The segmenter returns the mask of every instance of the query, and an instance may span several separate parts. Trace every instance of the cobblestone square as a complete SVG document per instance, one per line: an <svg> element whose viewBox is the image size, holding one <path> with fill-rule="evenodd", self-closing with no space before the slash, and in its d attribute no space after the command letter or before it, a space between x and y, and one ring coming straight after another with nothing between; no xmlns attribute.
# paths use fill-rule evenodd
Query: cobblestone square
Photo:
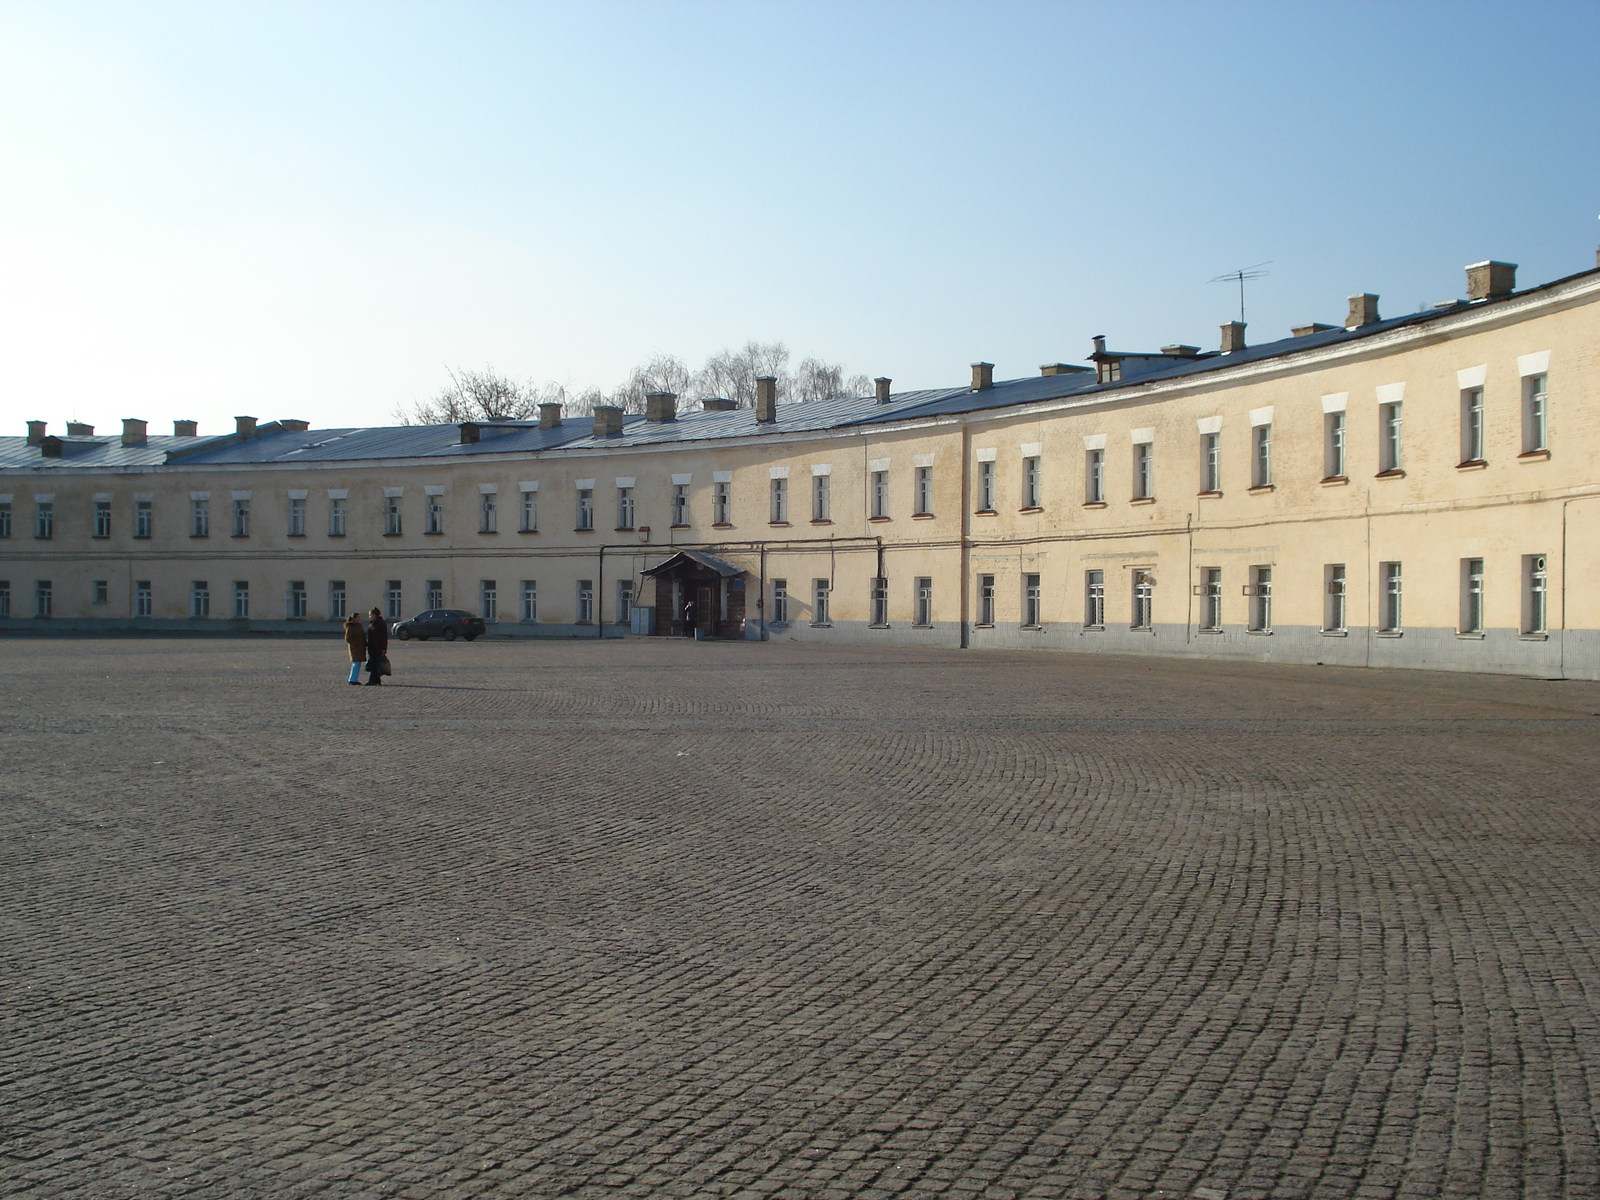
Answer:
<svg viewBox="0 0 1600 1200"><path fill-rule="evenodd" d="M4 761L0 815L0 1194L23 1197L832 1197L1585 1198L1600 1196L1597 743L1600 684L1516 678L1021 653L954 653L650 640L396 644L390 686L350 689L333 638L0 639Z"/></svg>

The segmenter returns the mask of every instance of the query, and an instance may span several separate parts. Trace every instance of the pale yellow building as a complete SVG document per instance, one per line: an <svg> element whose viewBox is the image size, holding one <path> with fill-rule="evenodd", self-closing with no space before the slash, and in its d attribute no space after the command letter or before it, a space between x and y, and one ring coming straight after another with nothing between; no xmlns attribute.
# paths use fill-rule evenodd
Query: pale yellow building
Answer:
<svg viewBox="0 0 1600 1200"><path fill-rule="evenodd" d="M206 438L181 421L170 436L147 436L142 420L107 438L79 425L0 440L0 620L14 628L326 628L344 612L376 605L395 616L446 606L482 612L497 633L598 636L627 632L681 633L688 600L708 634L749 638L1227 656L1600 678L1600 502L1600 270L1517 292L1508 263L1468 267L1468 299L1385 321L1373 296L1352 296L1345 324L1303 326L1283 340L1247 347L1242 326L1225 325L1219 352L1178 345L1134 354L1097 347L1086 368L1051 363L1038 376L999 382L979 363L968 386L834 401L776 405L769 385L755 410L714 402L689 413L661 394L641 418L606 409L580 421L547 410L540 422L320 430L287 420Z"/></svg>

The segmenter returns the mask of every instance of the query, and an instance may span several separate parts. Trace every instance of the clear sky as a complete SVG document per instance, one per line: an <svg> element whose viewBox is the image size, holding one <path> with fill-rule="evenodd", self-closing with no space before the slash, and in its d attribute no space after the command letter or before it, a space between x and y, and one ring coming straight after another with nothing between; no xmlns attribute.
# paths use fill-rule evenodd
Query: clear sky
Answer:
<svg viewBox="0 0 1600 1200"><path fill-rule="evenodd" d="M1247 296L1251 341L1272 340L1302 321L1342 322L1348 293L1378 291L1387 316L1462 294L1464 264L1490 257L1518 262L1523 285L1593 267L1600 226L1600 4L1540 2L1108 3L371 3L0 2L0 434L21 434L24 419L88 420L107 432L132 415L167 433L176 417L219 433L239 412L324 425L386 423L397 406L435 392L452 365L610 389L639 361L664 350L697 363L718 348L769 339L906 387L960 384L983 358L1005 379L1085 356L1095 333L1128 350L1182 341L1212 348L1238 301L1213 275L1271 259Z"/></svg>

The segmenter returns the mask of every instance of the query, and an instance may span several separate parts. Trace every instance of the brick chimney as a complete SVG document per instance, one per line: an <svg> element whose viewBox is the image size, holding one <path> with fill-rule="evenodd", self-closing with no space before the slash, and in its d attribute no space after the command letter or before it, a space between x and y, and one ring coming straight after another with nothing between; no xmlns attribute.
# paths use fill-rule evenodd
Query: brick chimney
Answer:
<svg viewBox="0 0 1600 1200"><path fill-rule="evenodd" d="M1292 336L1297 338L1334 330L1340 327L1319 323L1310 323L1292 327L1291 332Z"/></svg>
<svg viewBox="0 0 1600 1200"><path fill-rule="evenodd" d="M646 420L654 422L671 422L676 420L676 393L664 392L647 393L645 397L646 405Z"/></svg>
<svg viewBox="0 0 1600 1200"><path fill-rule="evenodd" d="M892 380L887 377L878 377L874 380L876 392L876 403L881 404L886 404L890 402Z"/></svg>
<svg viewBox="0 0 1600 1200"><path fill-rule="evenodd" d="M78 422L68 422L67 429L67 437L92 437L94 433L94 425Z"/></svg>
<svg viewBox="0 0 1600 1200"><path fill-rule="evenodd" d="M562 425L563 407L559 402L547 402L539 404L539 428L544 429L554 428Z"/></svg>
<svg viewBox="0 0 1600 1200"><path fill-rule="evenodd" d="M593 436L597 438L621 435L623 427L623 410L620 406L606 405L594 405L593 410Z"/></svg>
<svg viewBox="0 0 1600 1200"><path fill-rule="evenodd" d="M123 430L120 443L124 446L141 446L147 444L147 422L141 419L122 419Z"/></svg>
<svg viewBox="0 0 1600 1200"><path fill-rule="evenodd" d="M1475 302L1501 298L1512 294L1515 289L1516 264L1487 260L1466 267L1468 300Z"/></svg>
<svg viewBox="0 0 1600 1200"><path fill-rule="evenodd" d="M174 420L174 437L198 437L198 425L196 420Z"/></svg>
<svg viewBox="0 0 1600 1200"><path fill-rule="evenodd" d="M772 423L776 421L776 376L757 377L756 417L758 423Z"/></svg>
<svg viewBox="0 0 1600 1200"><path fill-rule="evenodd" d="M1221 325L1220 347L1221 353L1231 353L1241 351L1246 348L1245 334L1246 326L1245 322L1231 321Z"/></svg>
<svg viewBox="0 0 1600 1200"><path fill-rule="evenodd" d="M1379 322L1378 303L1379 298L1376 294L1365 293L1349 296L1349 311L1346 324L1348 330L1357 328Z"/></svg>
<svg viewBox="0 0 1600 1200"><path fill-rule="evenodd" d="M727 398L706 398L701 401L702 410L719 412L736 410L738 402Z"/></svg>
<svg viewBox="0 0 1600 1200"><path fill-rule="evenodd" d="M975 391L991 389L993 385L993 364L985 362L972 363L972 381L971 390Z"/></svg>
<svg viewBox="0 0 1600 1200"><path fill-rule="evenodd" d="M289 431L305 431L309 429L309 422L304 420L296 419L288 419L280 419L277 423L282 430Z"/></svg>
<svg viewBox="0 0 1600 1200"><path fill-rule="evenodd" d="M244 440L257 436L257 419L252 416L236 416L236 435Z"/></svg>
<svg viewBox="0 0 1600 1200"><path fill-rule="evenodd" d="M1040 371L1042 377L1051 377L1065 375L1073 373L1073 369L1069 364L1059 363L1041 364Z"/></svg>
<svg viewBox="0 0 1600 1200"><path fill-rule="evenodd" d="M27 444L31 446L40 445L46 435L48 422L43 421L27 421Z"/></svg>

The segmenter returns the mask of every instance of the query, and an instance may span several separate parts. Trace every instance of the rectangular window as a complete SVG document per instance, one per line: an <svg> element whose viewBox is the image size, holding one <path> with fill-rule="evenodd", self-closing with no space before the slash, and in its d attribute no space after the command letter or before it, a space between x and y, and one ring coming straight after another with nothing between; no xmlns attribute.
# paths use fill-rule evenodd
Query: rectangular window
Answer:
<svg viewBox="0 0 1600 1200"><path fill-rule="evenodd" d="M1403 406L1399 402L1381 405L1379 411L1380 441L1379 449L1380 473L1403 470Z"/></svg>
<svg viewBox="0 0 1600 1200"><path fill-rule="evenodd" d="M1149 499L1153 497L1153 449L1151 443L1138 443L1133 446L1133 499Z"/></svg>
<svg viewBox="0 0 1600 1200"><path fill-rule="evenodd" d="M1103 570L1090 570L1085 572L1085 602L1084 625L1086 629L1103 629L1105 624L1105 594Z"/></svg>
<svg viewBox="0 0 1600 1200"><path fill-rule="evenodd" d="M105 580L94 580L92 586L92 605L107 605L109 600L109 583Z"/></svg>
<svg viewBox="0 0 1600 1200"><path fill-rule="evenodd" d="M930 515L932 511L932 466L921 466L914 469L914 515Z"/></svg>
<svg viewBox="0 0 1600 1200"><path fill-rule="evenodd" d="M977 625L984 627L992 627L995 622L995 576L991 574L978 575L978 596Z"/></svg>
<svg viewBox="0 0 1600 1200"><path fill-rule="evenodd" d="M577 611L576 624L593 624L593 580L578 580L577 585Z"/></svg>
<svg viewBox="0 0 1600 1200"><path fill-rule="evenodd" d="M35 590L35 616L39 618L50 618L53 614L53 586L51 580L37 580Z"/></svg>
<svg viewBox="0 0 1600 1200"><path fill-rule="evenodd" d="M152 537L153 525L153 505L151 501L136 501L135 508L134 535L135 539L148 539Z"/></svg>
<svg viewBox="0 0 1600 1200"><path fill-rule="evenodd" d="M1200 629L1210 631L1219 631L1222 627L1222 568L1202 568L1201 573L1201 598Z"/></svg>
<svg viewBox="0 0 1600 1200"><path fill-rule="evenodd" d="M487 622L497 622L497 581L490 579L480 580L480 616Z"/></svg>
<svg viewBox="0 0 1600 1200"><path fill-rule="evenodd" d="M521 505L521 520L520 531L529 533L537 531L537 491L523 491Z"/></svg>
<svg viewBox="0 0 1600 1200"><path fill-rule="evenodd" d="M1380 596L1379 631L1392 633L1401 631L1403 617L1402 600L1402 575L1400 562L1384 562L1379 564Z"/></svg>
<svg viewBox="0 0 1600 1200"><path fill-rule="evenodd" d="M1252 487L1272 487L1272 424L1263 424L1252 427Z"/></svg>
<svg viewBox="0 0 1600 1200"><path fill-rule="evenodd" d="M786 579L773 579L772 584L772 614L771 619L774 624L787 624L789 620L789 599Z"/></svg>
<svg viewBox="0 0 1600 1200"><path fill-rule="evenodd" d="M581 531L585 531L594 529L593 492L592 488L578 488L577 493L577 517L575 529Z"/></svg>
<svg viewBox="0 0 1600 1200"><path fill-rule="evenodd" d="M992 461L978 462L978 482L977 491L978 511L985 512L994 511L995 499L995 463Z"/></svg>
<svg viewBox="0 0 1600 1200"><path fill-rule="evenodd" d="M1257 632L1266 632L1272 628L1272 566L1260 565L1250 567L1250 582L1247 591L1250 600L1248 629Z"/></svg>
<svg viewBox="0 0 1600 1200"><path fill-rule="evenodd" d="M480 533L497 533L497 493L480 493Z"/></svg>
<svg viewBox="0 0 1600 1200"><path fill-rule="evenodd" d="M1147 630L1152 628L1153 614L1153 591L1154 581L1151 572L1142 570L1132 571L1132 592L1131 628L1138 630Z"/></svg>
<svg viewBox="0 0 1600 1200"><path fill-rule="evenodd" d="M831 520L830 475L814 475L813 480L813 521L826 521Z"/></svg>
<svg viewBox="0 0 1600 1200"><path fill-rule="evenodd" d="M869 624L876 627L884 627L888 625L888 582L886 577L875 577L871 580Z"/></svg>
<svg viewBox="0 0 1600 1200"><path fill-rule="evenodd" d="M616 587L616 624L625 626L630 624L633 604L634 586L632 579L618 580Z"/></svg>
<svg viewBox="0 0 1600 1200"><path fill-rule="evenodd" d="M715 525L724 526L731 524L731 483L726 481L718 481L713 484L713 517Z"/></svg>
<svg viewBox="0 0 1600 1200"><path fill-rule="evenodd" d="M1022 459L1022 476L1021 507L1025 509L1041 508L1040 458L1035 455Z"/></svg>
<svg viewBox="0 0 1600 1200"><path fill-rule="evenodd" d="M0 538L9 539L12 535L12 506L10 501L0 502Z"/></svg>
<svg viewBox="0 0 1600 1200"><path fill-rule="evenodd" d="M235 499L232 503L232 537L248 537L250 533L250 501L246 499Z"/></svg>
<svg viewBox="0 0 1600 1200"><path fill-rule="evenodd" d="M888 493L889 487L887 471L875 471L871 473L870 490L871 500L870 509L872 518L881 520L888 518Z"/></svg>
<svg viewBox="0 0 1600 1200"><path fill-rule="evenodd" d="M94 501L94 527L93 537L98 538L109 538L111 534L111 528L112 518L110 501Z"/></svg>
<svg viewBox="0 0 1600 1200"><path fill-rule="evenodd" d="M286 615L289 620L304 620L307 615L307 591L305 581L289 581L286 608Z"/></svg>
<svg viewBox="0 0 1600 1200"><path fill-rule="evenodd" d="M825 626L830 624L830 595L831 589L830 580L824 578L814 579L813 594L813 625Z"/></svg>
<svg viewBox="0 0 1600 1200"><path fill-rule="evenodd" d="M520 620L525 623L537 623L537 583L533 580L523 580L521 584L520 599Z"/></svg>
<svg viewBox="0 0 1600 1200"><path fill-rule="evenodd" d="M443 533L443 511L442 496L429 494L425 498L425 518L424 533L431 535L439 535Z"/></svg>
<svg viewBox="0 0 1600 1200"><path fill-rule="evenodd" d="M250 615L250 594L248 581L234 581L232 592L232 616L236 619L247 619Z"/></svg>
<svg viewBox="0 0 1600 1200"><path fill-rule="evenodd" d="M1527 634L1545 634L1548 628L1548 575L1547 556L1539 554L1525 556L1523 561L1524 589L1525 594L1522 633Z"/></svg>
<svg viewBox="0 0 1600 1200"><path fill-rule="evenodd" d="M153 593L151 581L137 581L135 585L135 604L134 617L139 618L151 618L153 610Z"/></svg>
<svg viewBox="0 0 1600 1200"><path fill-rule="evenodd" d="M1543 374L1523 376L1523 453L1533 453L1548 450L1548 409L1547 376Z"/></svg>
<svg viewBox="0 0 1600 1200"><path fill-rule="evenodd" d="M1461 595L1459 632L1463 634L1480 634L1484 632L1484 560L1480 558L1461 559Z"/></svg>
<svg viewBox="0 0 1600 1200"><path fill-rule="evenodd" d="M616 529L621 530L630 530L634 528L635 518L633 488L618 486L617 491L617 516Z"/></svg>
<svg viewBox="0 0 1600 1200"><path fill-rule="evenodd" d="M916 577L915 585L914 625L929 628L933 623L932 596L932 577Z"/></svg>
<svg viewBox="0 0 1600 1200"><path fill-rule="evenodd" d="M329 516L328 535L340 537L345 536L346 524L346 500L342 498L330 498L329 505Z"/></svg>
<svg viewBox="0 0 1600 1200"><path fill-rule="evenodd" d="M36 505L36 515L35 538L48 540L53 538L53 501L38 501Z"/></svg>
<svg viewBox="0 0 1600 1200"><path fill-rule="evenodd" d="M1343 479L1347 476L1346 461L1345 414L1342 410L1324 414L1324 472L1327 479Z"/></svg>
<svg viewBox="0 0 1600 1200"><path fill-rule="evenodd" d="M428 610L434 610L444 607L444 596L442 580L430 579L425 582L425 605Z"/></svg>
<svg viewBox="0 0 1600 1200"><path fill-rule="evenodd" d="M1220 493L1220 433L1208 433L1200 436L1200 467L1201 481L1200 492L1205 493Z"/></svg>
<svg viewBox="0 0 1600 1200"><path fill-rule="evenodd" d="M1484 461L1486 452L1484 390L1481 386L1464 390L1460 393L1461 411L1461 460L1463 464Z"/></svg>
<svg viewBox="0 0 1600 1200"><path fill-rule="evenodd" d="M777 524L787 523L787 479L775 478L770 481L770 523Z"/></svg>
<svg viewBox="0 0 1600 1200"><path fill-rule="evenodd" d="M1325 597L1323 629L1330 632L1345 631L1347 618L1347 592L1346 569L1344 564L1327 564L1324 569Z"/></svg>
<svg viewBox="0 0 1600 1200"><path fill-rule="evenodd" d="M210 595L207 581L191 581L191 603L190 614L191 618L208 618L210 614Z"/></svg>
<svg viewBox="0 0 1600 1200"><path fill-rule="evenodd" d="M330 619L344 620L347 615L347 594L345 582L341 580L334 580L329 582L329 613Z"/></svg>
<svg viewBox="0 0 1600 1200"><path fill-rule="evenodd" d="M1023 575L1022 610L1022 623L1024 628L1034 629L1042 626L1042 612L1041 575L1032 573Z"/></svg>
<svg viewBox="0 0 1600 1200"><path fill-rule="evenodd" d="M385 536L400 536L403 531L401 504L401 497L385 497Z"/></svg>
<svg viewBox="0 0 1600 1200"><path fill-rule="evenodd" d="M201 538L209 536L209 500L197 498L191 500L191 537Z"/></svg>
<svg viewBox="0 0 1600 1200"><path fill-rule="evenodd" d="M386 582L385 595L386 614L390 621L402 619L403 594L401 580L389 580Z"/></svg>
<svg viewBox="0 0 1600 1200"><path fill-rule="evenodd" d="M673 484L671 497L672 525L677 526L687 526L689 522L689 484Z"/></svg>
<svg viewBox="0 0 1600 1200"><path fill-rule="evenodd" d="M304 537L306 530L306 500L302 498L291 498L289 502L288 525L288 537Z"/></svg>
<svg viewBox="0 0 1600 1200"><path fill-rule="evenodd" d="M11 593L9 580L0 580L0 618L7 619L11 618Z"/></svg>

